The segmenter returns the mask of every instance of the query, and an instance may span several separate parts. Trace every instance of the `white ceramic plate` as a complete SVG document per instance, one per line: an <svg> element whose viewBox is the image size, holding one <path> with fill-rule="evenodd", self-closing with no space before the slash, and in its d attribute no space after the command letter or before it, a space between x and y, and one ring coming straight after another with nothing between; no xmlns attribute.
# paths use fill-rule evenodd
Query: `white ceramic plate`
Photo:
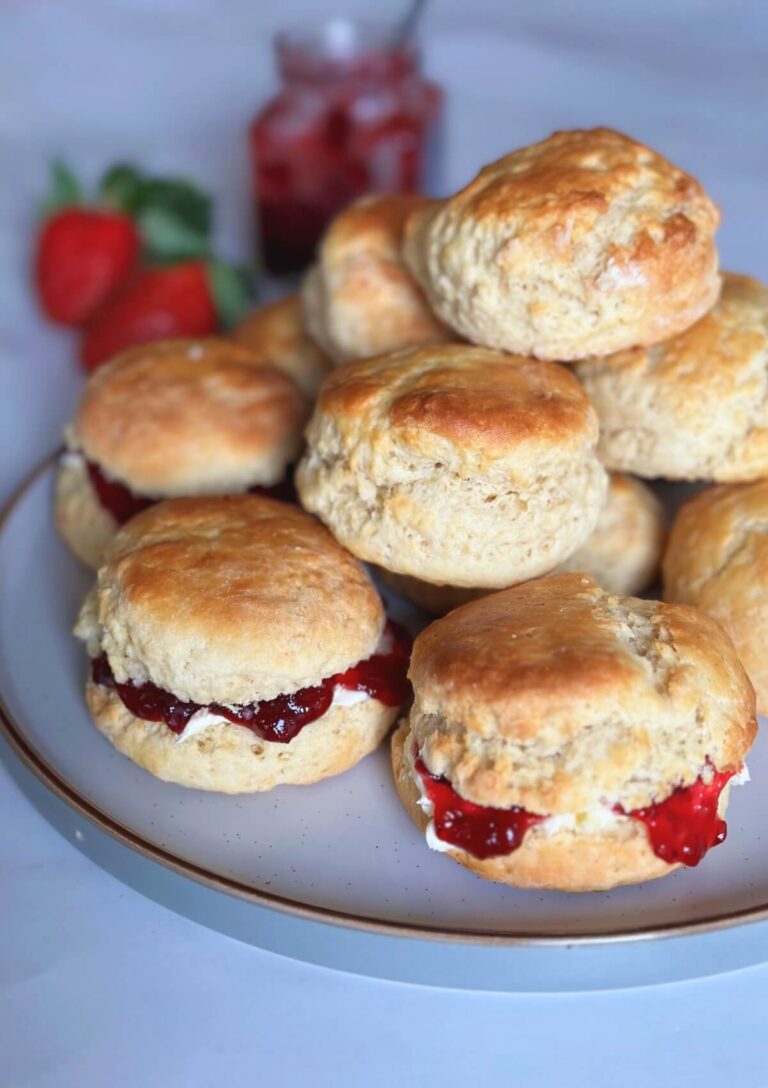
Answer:
<svg viewBox="0 0 768 1088"><path fill-rule="evenodd" d="M685 870L646 885L578 896L512 889L485 883L429 848L401 807L392 784L386 746L347 774L310 787L284 787L263 795L226 797L161 783L117 753L90 723L81 695L87 664L81 645L69 634L90 576L71 558L52 530L50 514L52 468L46 467L23 490L6 517L0 536L0 693L5 710L7 736L36 774L88 817L144 855L216 890L311 920L334 923L369 933L501 945L572 946L698 933L768 917L768 802L763 784L768 781L768 755L765 738L758 740L749 760L753 783L733 791L728 816L729 838L695 870ZM403 616L403 603L389 595L393 613Z"/></svg>

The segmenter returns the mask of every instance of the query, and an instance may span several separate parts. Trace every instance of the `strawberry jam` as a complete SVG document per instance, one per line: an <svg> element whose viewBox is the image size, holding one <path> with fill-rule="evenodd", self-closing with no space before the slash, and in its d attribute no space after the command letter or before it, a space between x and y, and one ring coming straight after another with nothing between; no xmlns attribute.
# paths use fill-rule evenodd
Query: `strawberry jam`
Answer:
<svg viewBox="0 0 768 1088"><path fill-rule="evenodd" d="M421 73L421 56L413 43L396 42L392 26L334 18L330 23L280 34L275 42L281 85L276 95L261 109L248 130L261 261L272 274L300 273L314 257L315 248L330 220L353 200L366 193L411 193L432 189L439 160L440 117L443 99L441 89Z"/></svg>
<svg viewBox="0 0 768 1088"><path fill-rule="evenodd" d="M107 478L95 463L87 461L87 469L90 482L98 497L100 504L121 524L156 503L160 499L152 499L137 495L121 483ZM292 473L290 469L285 479L270 487L255 486L247 490L249 494L261 495L287 502L296 501L296 494L292 479Z"/></svg>
<svg viewBox="0 0 768 1088"><path fill-rule="evenodd" d="M121 524L152 505L155 500L136 495L121 483L107 478L96 464L92 462L87 462L87 469L90 482L102 506Z"/></svg>
<svg viewBox="0 0 768 1088"><path fill-rule="evenodd" d="M728 826L716 811L722 791L735 772L713 772L711 783L705 783L701 776L690 786L677 788L666 800L627 812L619 805L614 806L614 812L641 821L646 825L650 845L656 855L669 864L681 863L690 867L697 866L709 849L725 841ZM414 765L423 789L434 809L433 818L436 836L442 841L465 851L480 859L510 854L520 846L527 830L548 817L531 813L517 806L501 809L476 804L461 797L446 778L432 774L417 754Z"/></svg>
<svg viewBox="0 0 768 1088"><path fill-rule="evenodd" d="M520 847L527 831L547 817L528 812L519 806L503 809L476 804L461 797L445 777L432 774L418 756L413 764L421 780L423 789L433 807L433 820L436 834L439 839L480 859L508 855Z"/></svg>
<svg viewBox="0 0 768 1088"><path fill-rule="evenodd" d="M723 842L727 834L727 824L718 814L718 803L722 791L735 771L713 772L711 782L705 783L701 776L689 786L680 786L665 800L627 812L619 805L614 806L614 811L641 821L646 825L649 841L655 854L669 864L681 863L690 867L697 866L709 849Z"/></svg>
<svg viewBox="0 0 768 1088"><path fill-rule="evenodd" d="M131 715L145 720L162 721L175 733L181 733L194 714L202 710L248 728L265 740L278 743L288 743L308 724L324 715L331 705L336 687L363 692L387 706L394 707L401 705L409 697L410 689L407 674L411 643L409 633L398 624L388 620L385 630L385 649L347 670L326 679L317 685L261 702L230 707L218 704L203 705L180 700L171 693L149 682L141 685L116 682L105 653L92 661L91 672L93 682L101 686L114 688Z"/></svg>

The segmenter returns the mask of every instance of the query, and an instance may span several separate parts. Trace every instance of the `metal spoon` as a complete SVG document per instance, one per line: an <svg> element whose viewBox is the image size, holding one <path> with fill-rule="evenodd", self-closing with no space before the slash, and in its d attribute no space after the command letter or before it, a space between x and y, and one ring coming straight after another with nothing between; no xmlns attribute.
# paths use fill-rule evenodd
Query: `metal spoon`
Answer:
<svg viewBox="0 0 768 1088"><path fill-rule="evenodd" d="M391 40L391 44L393 48L406 44L413 36L426 6L426 0L412 0L412 3L401 21L397 24Z"/></svg>

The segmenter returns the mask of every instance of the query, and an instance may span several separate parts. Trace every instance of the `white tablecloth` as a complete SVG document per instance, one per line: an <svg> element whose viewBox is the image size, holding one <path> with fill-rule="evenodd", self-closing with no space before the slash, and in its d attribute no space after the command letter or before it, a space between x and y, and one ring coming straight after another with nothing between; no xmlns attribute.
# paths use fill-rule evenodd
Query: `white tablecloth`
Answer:
<svg viewBox="0 0 768 1088"><path fill-rule="evenodd" d="M713 1085L726 1079L742 1088L765 1086L767 966L710 979L651 989L587 995L509 996L458 993L375 982L291 962L211 933L143 899L86 861L37 816L0 766L0 1084L5 1088L264 1085L356 1086L561 1085ZM332 3L192 0L6 0L0 10L0 492L4 498L35 461L55 446L80 384L69 337L42 324L28 291L29 240L49 156L62 153L91 177L116 156L193 175L210 184L220 198L219 239L233 257L247 252L245 125L273 82L267 36L272 27L333 7ZM450 90L446 187L465 181L482 161L558 127L608 123L647 140L699 175L724 209L721 246L725 266L768 278L768 141L766 137L768 9L756 0L634 0L622 3L434 0L428 22L429 68Z"/></svg>

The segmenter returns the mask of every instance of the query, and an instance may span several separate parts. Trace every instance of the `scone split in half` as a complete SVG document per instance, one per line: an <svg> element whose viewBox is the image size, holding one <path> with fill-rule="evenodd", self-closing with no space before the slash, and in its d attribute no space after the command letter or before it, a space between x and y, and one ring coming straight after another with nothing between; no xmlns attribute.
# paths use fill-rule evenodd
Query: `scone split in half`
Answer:
<svg viewBox="0 0 768 1088"><path fill-rule="evenodd" d="M266 790L280 784L309 783L350 768L378 745L410 692L406 676L410 642L406 632L386 619L381 602L361 565L340 547L316 521L294 507L259 497L169 499L138 515L116 534L75 630L87 643L92 668L85 695L95 724L121 752L158 777L186 786L232 793Z"/></svg>
<svg viewBox="0 0 768 1088"><path fill-rule="evenodd" d="M416 638L410 667L415 702L393 740L393 765L399 796L431 845L484 878L522 887L590 891L662 877L682 865L696 865L708 850L725 838L724 816L730 785L745 773L743 761L756 733L754 693L727 635L711 620L687 607L608 595L584 574L553 575L473 602L431 625Z"/></svg>
<svg viewBox="0 0 768 1088"><path fill-rule="evenodd" d="M90 376L67 434L67 449L60 460L55 499L55 517L58 530L77 557L91 567L98 567L107 544L121 524L159 500L185 495L215 495L253 491L287 498L291 490L288 470L298 454L307 407L292 379L251 351L221 339L159 341L124 351Z"/></svg>

